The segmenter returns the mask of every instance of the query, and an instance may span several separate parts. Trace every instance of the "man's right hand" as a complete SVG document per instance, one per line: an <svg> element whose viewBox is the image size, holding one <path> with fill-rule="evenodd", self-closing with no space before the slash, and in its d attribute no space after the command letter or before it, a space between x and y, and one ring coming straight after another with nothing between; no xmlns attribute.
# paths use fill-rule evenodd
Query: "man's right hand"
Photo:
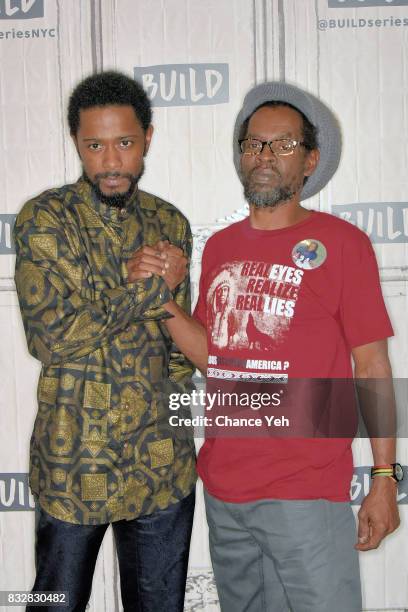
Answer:
<svg viewBox="0 0 408 612"><path fill-rule="evenodd" d="M187 273L188 261L181 249L171 244L167 241L159 241L155 246L144 246L137 250L132 257L127 263L128 277L129 282L134 282L141 279L149 278L152 274L156 274L162 277L165 281L170 290L175 289L184 279Z"/></svg>

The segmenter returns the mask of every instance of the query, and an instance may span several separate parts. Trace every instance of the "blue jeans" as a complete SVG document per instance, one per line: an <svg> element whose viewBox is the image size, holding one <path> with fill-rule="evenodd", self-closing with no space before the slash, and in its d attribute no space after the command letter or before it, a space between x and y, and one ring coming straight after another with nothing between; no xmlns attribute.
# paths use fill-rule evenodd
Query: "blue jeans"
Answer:
<svg viewBox="0 0 408 612"><path fill-rule="evenodd" d="M189 496L165 509L129 521L123 520L112 523L119 563L122 601L125 612L183 612L189 549L195 502L194 490ZM91 593L93 575L98 552L108 525L77 525L54 519L40 508L36 534L36 564L37 574L33 591L67 591L69 595L69 606L41 607L42 611L57 612L84 612ZM26 612L36 612L39 608L28 606Z"/></svg>

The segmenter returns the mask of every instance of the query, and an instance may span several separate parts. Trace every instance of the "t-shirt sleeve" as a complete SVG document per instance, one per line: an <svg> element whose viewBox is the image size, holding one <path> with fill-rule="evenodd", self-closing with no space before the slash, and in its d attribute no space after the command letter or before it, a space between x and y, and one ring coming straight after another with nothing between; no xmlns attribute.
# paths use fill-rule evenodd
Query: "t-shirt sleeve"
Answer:
<svg viewBox="0 0 408 612"><path fill-rule="evenodd" d="M204 267L204 261L203 259L200 278L199 287L199 293L198 300L194 309L192 317L205 327L207 327L207 318L206 295L205 283L204 276L205 278Z"/></svg>
<svg viewBox="0 0 408 612"><path fill-rule="evenodd" d="M393 335L393 329L385 306L381 288L378 267L374 251L370 241L366 235L361 232L361 234L353 236L351 240L346 241L343 252L343 286L341 302L341 317L346 339L351 348L363 345L389 337Z"/></svg>
<svg viewBox="0 0 408 612"><path fill-rule="evenodd" d="M197 302L192 315L199 323L206 327L208 322L207 315L207 286L208 288L207 280L208 274L211 268L211 261L214 250L212 237L210 237L205 246L203 252L201 264L201 271L199 285L199 294Z"/></svg>

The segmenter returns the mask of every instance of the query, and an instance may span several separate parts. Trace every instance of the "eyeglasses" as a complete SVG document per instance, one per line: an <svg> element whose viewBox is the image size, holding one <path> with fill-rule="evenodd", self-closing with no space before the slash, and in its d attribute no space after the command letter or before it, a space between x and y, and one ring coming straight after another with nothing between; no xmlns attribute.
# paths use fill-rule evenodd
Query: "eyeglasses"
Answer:
<svg viewBox="0 0 408 612"><path fill-rule="evenodd" d="M251 138L246 138L248 139L238 140L240 147L242 153L248 155L258 155L262 153L265 145L269 146L271 152L279 156L285 156L293 154L294 150L300 145L304 146L307 148L304 142L290 139L280 139L268 141L263 141Z"/></svg>

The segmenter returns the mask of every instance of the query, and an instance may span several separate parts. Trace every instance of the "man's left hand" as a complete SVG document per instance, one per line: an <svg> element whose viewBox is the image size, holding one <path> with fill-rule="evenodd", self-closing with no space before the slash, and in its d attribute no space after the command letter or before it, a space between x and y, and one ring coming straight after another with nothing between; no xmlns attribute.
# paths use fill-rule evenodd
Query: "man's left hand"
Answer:
<svg viewBox="0 0 408 612"><path fill-rule="evenodd" d="M377 548L386 535L390 534L399 526L400 522L396 496L397 494L397 487L395 482L391 478L384 476L377 476L373 478L371 489L369 493L365 498L358 514L358 542L354 547L360 551L365 551Z"/></svg>

